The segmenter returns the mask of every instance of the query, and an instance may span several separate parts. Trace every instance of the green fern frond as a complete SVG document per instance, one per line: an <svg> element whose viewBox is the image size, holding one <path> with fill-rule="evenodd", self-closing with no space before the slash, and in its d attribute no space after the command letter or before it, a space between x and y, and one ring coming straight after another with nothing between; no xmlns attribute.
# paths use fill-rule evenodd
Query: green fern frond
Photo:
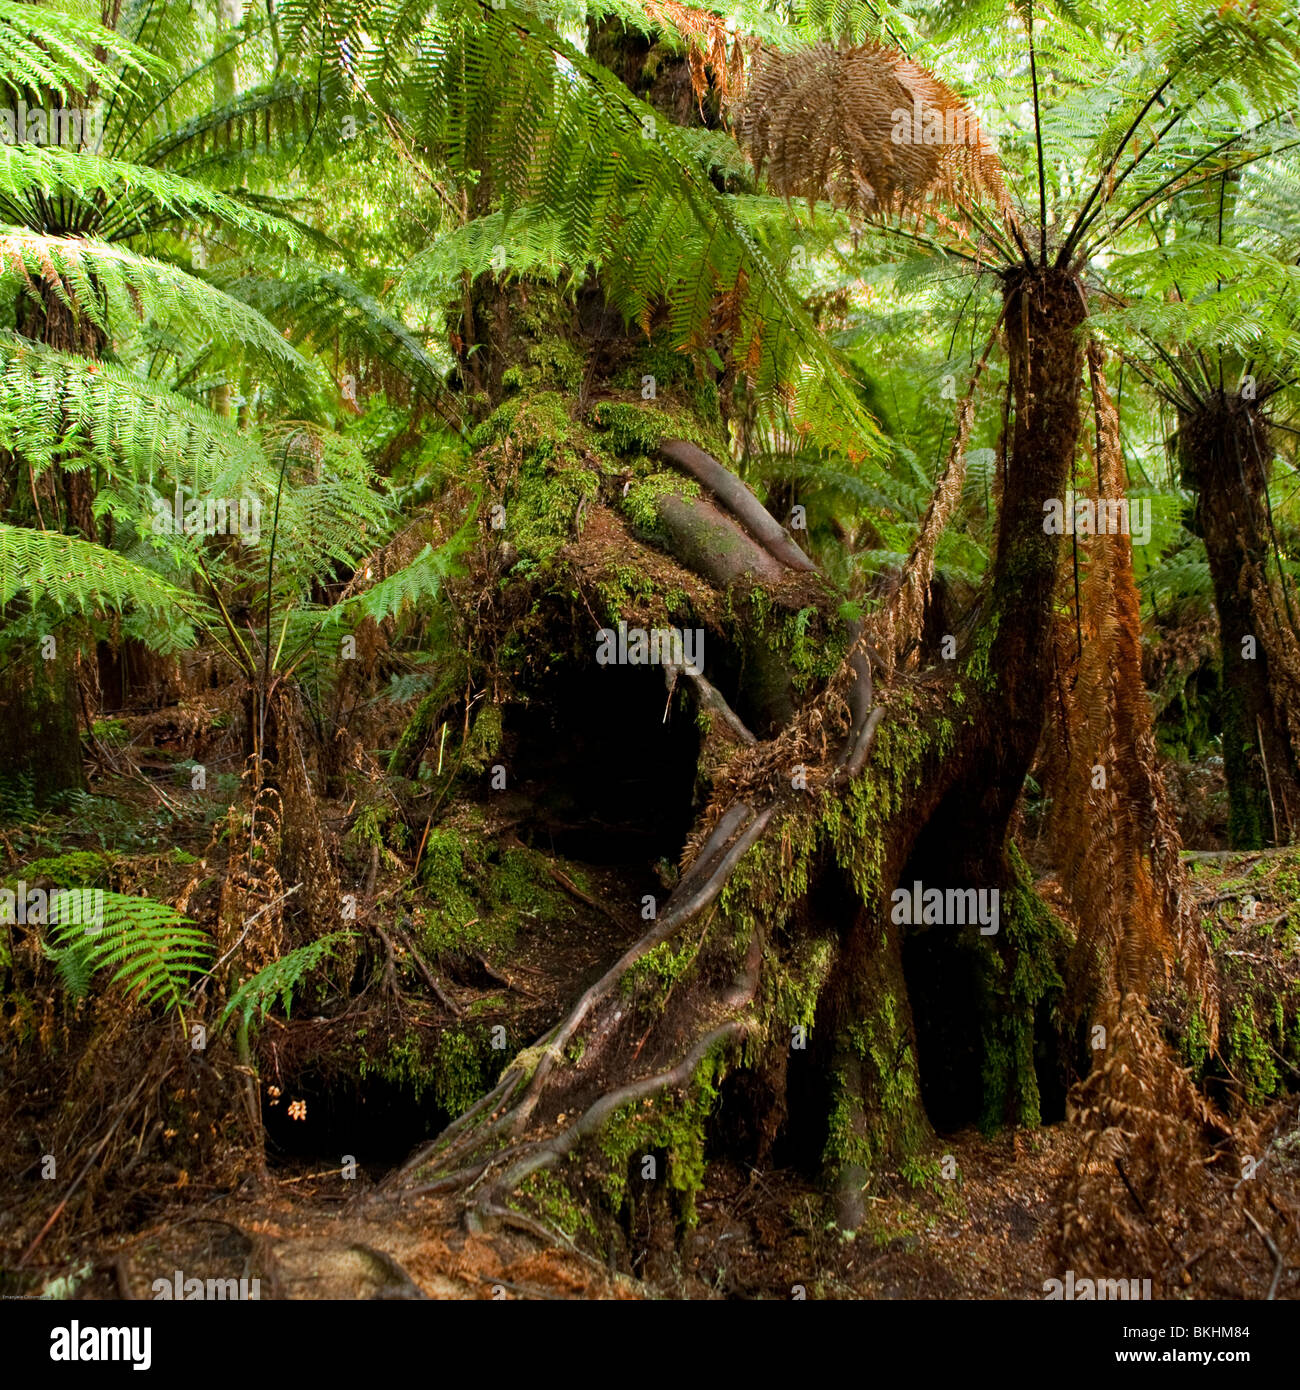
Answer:
<svg viewBox="0 0 1300 1390"><path fill-rule="evenodd" d="M93 461L110 480L121 475L150 483L165 477L211 495L236 495L247 487L266 488L274 479L260 442L225 419L153 381L146 380L113 363L88 361L0 330L0 447L22 456L39 473L48 467L72 461Z"/></svg>
<svg viewBox="0 0 1300 1390"><path fill-rule="evenodd" d="M427 544L410 564L337 607L341 616L353 620L365 618L378 622L397 615L406 607L428 603L439 594L446 580L456 572L457 562L472 539L475 513L472 509L458 532L444 545L435 549Z"/></svg>
<svg viewBox="0 0 1300 1390"><path fill-rule="evenodd" d="M0 271L16 276L34 292L40 282L73 313L84 317L106 332L111 331L113 316L164 319L185 327L196 325L211 334L255 352L284 368L307 376L310 366L272 325L248 305L191 274L170 265L103 242L43 235L22 227L0 228Z"/></svg>
<svg viewBox="0 0 1300 1390"><path fill-rule="evenodd" d="M192 595L186 594L150 570L105 547L79 538L0 523L0 608L22 595L37 600L63 615L90 616L133 608L163 617L174 609L192 616L203 607ZM185 625L188 642L194 639L190 620Z"/></svg>
<svg viewBox="0 0 1300 1390"><path fill-rule="evenodd" d="M265 1017L278 1000L288 1015L291 1009L293 992L303 978L344 942L356 935L346 930L329 934L285 954L240 984L229 999L221 1015L219 1026L223 1028L232 1016L239 1015L243 1026L247 1027L257 1015L259 1021Z"/></svg>
<svg viewBox="0 0 1300 1390"><path fill-rule="evenodd" d="M14 224L29 225L41 215L37 200L60 199L80 205L80 211L64 210L66 224L92 227L101 240L112 240L153 230L177 219L186 222L203 219L232 231L296 246L302 234L287 222L184 176L92 153L53 146L0 146L0 217Z"/></svg>
<svg viewBox="0 0 1300 1390"><path fill-rule="evenodd" d="M1162 607L1190 604L1200 611L1210 612L1213 604L1214 593L1208 558L1202 541L1190 536L1186 545L1151 566L1141 578L1141 586L1146 597Z"/></svg>
<svg viewBox="0 0 1300 1390"><path fill-rule="evenodd" d="M567 267L572 248L557 217L543 209L521 208L512 217L503 212L491 213L471 221L440 238L405 267L398 287L404 293L429 296L434 299L448 295L462 273L468 272L472 279L491 270L500 276L508 272L545 278L555 277Z"/></svg>
<svg viewBox="0 0 1300 1390"><path fill-rule="evenodd" d="M283 263L272 276L260 263L256 271L215 277L223 286L267 316L288 324L291 340L305 349L335 348L349 360L358 363L380 363L401 376L416 394L431 404L455 428L460 429L460 412L444 382L444 369L412 331L349 276L301 261Z"/></svg>
<svg viewBox="0 0 1300 1390"><path fill-rule="evenodd" d="M161 1002L169 1012L181 1012L184 992L194 977L207 968L212 956L210 937L169 905L145 898L95 890L71 890L60 902L62 906L78 899L73 911L62 910L59 916L74 918L51 924L49 934L58 952L47 951L60 965L60 972L71 985L86 985L93 974L104 969L114 970L110 983L122 983L145 1008ZM102 903L102 921L95 920L93 909Z"/></svg>
<svg viewBox="0 0 1300 1390"><path fill-rule="evenodd" d="M674 344L705 358L717 333L718 304L728 303L732 355L745 364L747 387L761 409L850 453L880 452L880 432L849 389L844 364L812 324L797 298L704 172L695 141L637 98L608 71L524 10L453 0L417 35L400 41L383 32L384 14L372 21L356 9L305 4L294 9L304 23L346 33L355 79L375 102L405 124L410 141L468 180L489 167L507 227L527 209L543 209L555 220L549 255L578 271L599 263L608 298L628 322L644 322L655 306L666 301Z"/></svg>
<svg viewBox="0 0 1300 1390"><path fill-rule="evenodd" d="M193 175L202 171L206 176L285 150L301 152L310 140L324 150L338 145L343 138L340 110L345 109L347 93L336 84L317 85L286 77L241 93L222 106L207 109L156 136L135 155L137 163L157 167L165 164Z"/></svg>
<svg viewBox="0 0 1300 1390"><path fill-rule="evenodd" d="M164 65L159 58L113 30L75 15L20 0L0 0L0 82L12 88L49 89L62 100L74 93L115 86L123 71L139 74L163 72Z"/></svg>

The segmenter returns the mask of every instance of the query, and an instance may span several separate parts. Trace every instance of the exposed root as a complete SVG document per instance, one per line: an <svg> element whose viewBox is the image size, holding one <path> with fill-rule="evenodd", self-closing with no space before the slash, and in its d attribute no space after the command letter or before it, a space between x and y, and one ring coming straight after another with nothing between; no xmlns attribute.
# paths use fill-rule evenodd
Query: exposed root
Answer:
<svg viewBox="0 0 1300 1390"><path fill-rule="evenodd" d="M655 509L658 520L671 540L670 551L683 564L718 587L725 588L741 578L749 578L765 584L776 584L787 575L788 569L724 512L702 497L687 499L675 493L663 492L656 500Z"/></svg>
<svg viewBox="0 0 1300 1390"><path fill-rule="evenodd" d="M511 1125L512 1132L519 1133L530 1119L543 1092L545 1082L556 1062L562 1059L564 1049L595 1006L609 997L632 965L649 951L664 942L714 900L721 891L738 861L760 837L770 821L774 808L769 807L754 818L728 849L706 879L676 904L671 899L655 927L630 948L600 980L586 991L564 1022L547 1042L528 1089L516 1108ZM679 884L676 898L684 885Z"/></svg>
<svg viewBox="0 0 1300 1390"><path fill-rule="evenodd" d="M809 572L815 571L816 567L739 478L695 445L683 440L666 440L659 446L662 456L689 473L730 510L769 554L788 568Z"/></svg>
<svg viewBox="0 0 1300 1390"><path fill-rule="evenodd" d="M515 1162L496 1180L489 1192L489 1199L495 1204L533 1173L552 1165L572 1151L584 1139L594 1136L618 1109L668 1089L687 1085L711 1048L725 1041L738 1040L749 1028L744 1020L733 1019L704 1035L679 1063L670 1070L642 1078L601 1096L576 1122L556 1137Z"/></svg>
<svg viewBox="0 0 1300 1390"><path fill-rule="evenodd" d="M420 977L443 1006L456 1017L462 1016L464 1010L446 992L420 954L409 936L401 927L397 925L394 929L399 936Z"/></svg>
<svg viewBox="0 0 1300 1390"><path fill-rule="evenodd" d="M446 1192L479 1185L490 1170L521 1148L517 1142L493 1154L491 1145L526 1131L571 1040L613 993L637 961L668 940L713 903L745 853L763 836L778 806L774 795L756 813L750 800L737 795L718 818L683 873L652 930L644 934L581 996L563 1021L513 1061L493 1089L400 1170L398 1183L435 1163L439 1172L412 1192ZM685 1083L713 1044L744 1033L750 1025L734 1018L707 1034L677 1066L605 1093L556 1139L527 1147L475 1202L480 1212L500 1211L501 1197L533 1173L551 1165L597 1131L617 1108L662 1089ZM826 780L838 785L860 774L884 710L873 706L872 672L863 629L854 625L848 656L840 674L814 705L835 701L848 708L849 726L841 752L826 770ZM783 565L815 573L815 568L741 482L693 445L671 440L662 450L716 494ZM693 680L702 707L718 718L747 749L757 749L757 740L710 682L675 665L666 673L670 683L685 673ZM758 987L762 961L762 940L757 932L750 941L742 974L716 1003L725 1012L736 1013L752 1000ZM621 1020L617 1013L588 1039L585 1056L608 1046Z"/></svg>
<svg viewBox="0 0 1300 1390"><path fill-rule="evenodd" d="M757 744L757 739L733 710L722 695L702 674L694 672L686 667L668 663L665 667L665 674L670 686L683 675L694 685L700 705L704 710L720 719L739 741L750 746Z"/></svg>
<svg viewBox="0 0 1300 1390"><path fill-rule="evenodd" d="M880 706L872 711L852 739L849 754L836 780L847 782L857 777L863 769L877 727L884 713L884 707Z"/></svg>

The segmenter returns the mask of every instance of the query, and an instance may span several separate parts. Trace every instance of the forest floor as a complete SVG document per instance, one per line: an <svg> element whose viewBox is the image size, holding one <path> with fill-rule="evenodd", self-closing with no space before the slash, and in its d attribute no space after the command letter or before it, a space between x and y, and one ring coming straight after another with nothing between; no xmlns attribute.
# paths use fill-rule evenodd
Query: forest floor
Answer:
<svg viewBox="0 0 1300 1390"><path fill-rule="evenodd" d="M260 1297L302 1299L436 1298L792 1298L801 1287L808 1298L923 1299L1038 1298L1052 1271L1061 1213L1055 1196L1077 1155L1079 1136L1069 1125L1054 1125L1033 1133L987 1138L970 1131L945 1140L962 1178L942 1193L905 1189L871 1199L867 1223L849 1240L827 1226L824 1199L814 1187L787 1171L749 1172L724 1162L712 1165L699 1205L699 1225L685 1237L679 1255L640 1250L633 1262L654 1264L644 1281L607 1271L591 1258L559 1245L545 1250L528 1234L467 1232L446 1199L416 1198L397 1204L370 1186L280 1169L268 1187L183 1203L139 1233L104 1240L76 1256L88 1276L76 1296L91 1299L150 1298L154 1280L172 1282L175 1269L203 1279L237 1278L262 1270Z"/></svg>
<svg viewBox="0 0 1300 1390"><path fill-rule="evenodd" d="M1042 1299L1046 1280L1059 1273L1060 1193L1078 1158L1081 1132L1064 1122L1032 1132L985 1137L972 1130L945 1138L961 1179L940 1193L906 1188L870 1199L868 1221L849 1239L827 1225L824 1200L816 1189L788 1171L745 1171L724 1162L713 1165L699 1204L699 1225L684 1238L679 1255L640 1251L634 1262L654 1264L643 1281L608 1271L586 1255L512 1232L469 1233L446 1199L417 1198L400 1204L364 1190L348 1197L336 1175L314 1187L306 1175L278 1175L269 1188L188 1204L147 1231L82 1251L89 1277L78 1297L148 1299L154 1279L172 1280L175 1269L200 1278L238 1278L251 1268L263 1271L261 1298L320 1299L478 1299L777 1298L862 1299ZM1252 1258L1238 1287L1188 1290L1189 1296L1264 1298L1270 1285L1268 1261L1254 1258L1244 1225L1240 1244ZM1278 1298L1300 1298L1300 1280L1294 1270L1278 1286ZM1290 1131L1295 1133L1298 1116L1290 1106Z"/></svg>
<svg viewBox="0 0 1300 1390"><path fill-rule="evenodd" d="M111 1196L94 1212L77 1202L31 1268L49 1281L66 1279L79 1297L149 1299L156 1279L260 1277L262 1298L783 1298L929 1299L1042 1298L1045 1280L1060 1275L1061 1196L1082 1150L1083 1133L1065 1120L1033 1130L986 1136L971 1128L937 1138L933 1159L952 1175L919 1187L884 1178L868 1197L866 1224L847 1238L829 1220L825 1196L788 1167L757 1170L724 1157L710 1163L696 1204L697 1222L674 1245L647 1213L625 1212L625 1248L635 1279L613 1271L575 1247L509 1229L468 1231L450 1200L428 1196L395 1201L379 1184L421 1138L419 1131L400 1137L388 1156L373 1155L350 1182L340 1177L332 1135L317 1145L304 1134L289 1151L272 1142L269 1181L258 1185L231 1151L218 1172L150 1171L148 1201ZM636 926L608 908L619 873L610 867L551 860L571 909L539 932L522 928L508 959L485 964L482 979L455 981L461 1003L513 991L516 1020L534 1035L636 935ZM1233 972L1292 986L1300 977L1300 850L1249 854L1189 854L1193 890L1231 990ZM1263 1121L1290 1197L1300 1200L1300 1119L1291 1075L1277 1100L1251 1105L1254 1120ZM139 787L131 854L145 880L188 872L176 837L139 830L150 801ZM1231 1286L1199 1287L1189 1278L1188 1296L1260 1298L1267 1292L1272 1263L1242 1224L1240 1268ZM10 1268L36 1228L29 1211L21 1222L0 1218L0 1263ZM49 842L8 844L10 865L32 860L35 850L76 850L69 826L52 828ZM1300 1298L1300 1271L1287 1269L1275 1296ZM327 1022L294 1014L289 1028L307 1035ZM1219 1080L1217 1102L1238 1104L1233 1077ZM84 831L82 850L105 846L104 825ZM479 832L517 845L508 826L479 826ZM194 827L192 850L199 854L211 823ZM13 1143L13 1124L0 1124L0 1143Z"/></svg>

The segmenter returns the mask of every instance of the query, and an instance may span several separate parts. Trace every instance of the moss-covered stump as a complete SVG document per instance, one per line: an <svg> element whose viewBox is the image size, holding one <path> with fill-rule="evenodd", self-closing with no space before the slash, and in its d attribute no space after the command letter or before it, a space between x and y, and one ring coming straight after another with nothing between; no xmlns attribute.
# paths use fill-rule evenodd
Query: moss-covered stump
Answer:
<svg viewBox="0 0 1300 1390"><path fill-rule="evenodd" d="M473 1190L478 1219L521 1221L511 1202L531 1189L564 1206L543 1173L627 1221L635 1182L661 1184L652 1209L685 1228L712 1145L768 1154L781 1145L833 1195L841 1224L856 1226L870 1184L936 1178L935 1124L1034 1125L1065 1088L1058 1006L1066 942L1007 838L1018 792L1042 732L1047 686L1038 657L1052 620L1060 540L1043 532L1041 498L1064 493L1078 426L1080 289L1066 272L1007 281L1014 382L1035 381L1033 437L1019 415L987 610L957 662L914 677L867 647L855 606L816 570L735 478L720 486L712 462L728 455L715 402L650 345L586 346L608 384L574 395L534 342L526 393L502 378L503 396L473 437L491 494L473 572L465 693L422 715L424 729L451 728L452 796L475 802L535 850L601 858L625 875L622 899L610 905L604 973L580 982L568 1013L507 1065L498 1084L412 1164L411 1186ZM704 669L634 654L632 633L659 629L703 634ZM944 901L993 903L992 916L900 916L896 894L924 887ZM484 717L484 696L502 711L493 763L479 772L465 751Z"/></svg>

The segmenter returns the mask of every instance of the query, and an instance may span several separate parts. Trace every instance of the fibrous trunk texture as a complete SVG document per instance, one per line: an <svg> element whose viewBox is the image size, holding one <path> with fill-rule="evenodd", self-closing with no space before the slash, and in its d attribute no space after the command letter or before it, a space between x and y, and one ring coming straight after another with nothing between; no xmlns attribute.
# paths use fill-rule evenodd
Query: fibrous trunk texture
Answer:
<svg viewBox="0 0 1300 1390"><path fill-rule="evenodd" d="M1221 738L1229 798L1229 841L1234 848L1258 848L1292 841L1300 824L1300 786L1295 749L1300 729L1300 655L1289 599L1269 573L1269 521L1266 509L1267 463L1272 455L1267 426L1256 406L1237 395L1217 391L1193 414L1185 414L1180 422L1179 439L1184 482L1196 492L1193 527L1205 542L1219 620L1222 663L1221 692Z"/></svg>

